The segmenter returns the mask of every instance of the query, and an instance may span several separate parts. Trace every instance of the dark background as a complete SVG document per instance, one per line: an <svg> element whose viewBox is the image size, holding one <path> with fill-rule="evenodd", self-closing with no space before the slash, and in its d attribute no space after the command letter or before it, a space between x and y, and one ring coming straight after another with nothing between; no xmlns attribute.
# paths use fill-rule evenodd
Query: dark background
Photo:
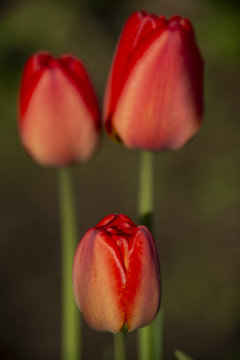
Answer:
<svg viewBox="0 0 240 360"><path fill-rule="evenodd" d="M16 105L22 68L28 56L39 50L47 50L56 56L69 51L84 61L95 84L100 102L102 99L107 75L118 36L127 17L134 10L142 9L169 17L174 14L190 17L205 61L205 118L200 132L195 139L182 150L157 154L155 178L155 237L159 242L163 284L163 302L165 310L166 342L166 359L173 359L173 349L180 348L197 359L212 360L229 360L240 359L240 267L239 263L240 207L240 160L239 119L240 79L239 64L240 56L239 1L181 0L130 0L88 0L16 1L9 0L0 2L0 213L1 217L0 252L0 357L4 360L27 359L43 360L60 359L61 259L58 205L58 175L56 170L41 168L24 152L19 139L16 120ZM112 143L104 133L101 147L92 160L75 168L79 232L79 238L103 217L112 212L125 213L137 222L137 204L139 152L127 150ZM112 359L112 335L93 331L84 324L84 359ZM129 359L136 359L135 333L128 335Z"/></svg>

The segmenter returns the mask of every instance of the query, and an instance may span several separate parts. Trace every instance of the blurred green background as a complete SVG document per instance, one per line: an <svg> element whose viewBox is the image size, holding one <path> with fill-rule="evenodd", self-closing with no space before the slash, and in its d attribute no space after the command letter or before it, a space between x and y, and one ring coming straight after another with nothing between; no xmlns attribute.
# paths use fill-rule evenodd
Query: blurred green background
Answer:
<svg viewBox="0 0 240 360"><path fill-rule="evenodd" d="M50 1L34 0L5 0L0 2L0 156L1 174L0 178L1 244L0 259L1 273L0 312L1 316L0 357L4 360L26 359L51 360L60 359L60 324L61 295L60 241L58 207L58 179L56 170L41 168L25 153L19 141L16 118L16 106L20 79L23 66L28 56L39 50L47 50L56 56L69 51L82 59L88 68L101 102L109 68L118 36L127 17L134 10L141 9L168 16L175 14L189 17L193 23L205 63L205 120L200 132L194 140L179 152L157 153L155 179L155 239L159 241L162 276L163 301L166 318L166 359L173 359L173 349L180 348L197 359L212 360L231 360L240 359L240 242L240 142L239 138L240 64L240 28L239 15L240 7L238 1L190 0L130 0L54 0ZM127 150L112 143L104 133L100 149L90 162L76 166L76 196L80 237L104 216L113 212L125 213L137 222L137 204L139 152ZM112 335L95 332L84 325L84 359L111 359ZM135 342L137 336L133 333L128 336L129 359L136 359Z"/></svg>

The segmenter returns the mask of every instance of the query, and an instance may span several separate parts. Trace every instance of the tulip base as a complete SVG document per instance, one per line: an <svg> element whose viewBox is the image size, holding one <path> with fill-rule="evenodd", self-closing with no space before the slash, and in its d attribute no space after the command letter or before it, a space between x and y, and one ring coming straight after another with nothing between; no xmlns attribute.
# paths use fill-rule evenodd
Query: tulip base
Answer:
<svg viewBox="0 0 240 360"><path fill-rule="evenodd" d="M59 180L60 202L61 227L62 247L62 360L81 360L81 354L80 315L75 302L73 293L72 282L72 268L74 252L76 247L77 241L76 220L75 216L74 197L72 183L72 170L70 169L64 168L59 170Z"/></svg>

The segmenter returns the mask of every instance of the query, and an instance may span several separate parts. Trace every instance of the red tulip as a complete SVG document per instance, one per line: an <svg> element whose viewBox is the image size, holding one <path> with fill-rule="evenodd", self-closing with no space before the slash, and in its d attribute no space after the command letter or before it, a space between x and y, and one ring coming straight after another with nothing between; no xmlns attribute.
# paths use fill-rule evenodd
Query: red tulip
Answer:
<svg viewBox="0 0 240 360"><path fill-rule="evenodd" d="M126 215L109 215L84 235L76 250L73 265L73 284L76 301L88 324L96 330L119 332L124 329L130 331L148 324L153 320L158 311L160 299L160 278L158 256L154 240L148 229L143 226L136 226Z"/></svg>
<svg viewBox="0 0 240 360"><path fill-rule="evenodd" d="M100 117L98 103L93 89L86 71L82 63L77 59L69 55L64 55L57 59L46 53L41 52L31 56L26 63L23 74L20 92L19 127L23 145L36 161L45 165L53 165L58 166L67 165L78 160L83 161L89 158L95 150L98 144L100 125Z"/></svg>
<svg viewBox="0 0 240 360"><path fill-rule="evenodd" d="M188 19L174 16L167 20L162 16L149 15L145 11L133 13L127 21L124 27L118 44L107 84L104 107L104 116L106 129L112 138L120 141L128 147L150 150L177 149L184 145L198 130L201 124L203 108L203 62L194 35L192 27Z"/></svg>

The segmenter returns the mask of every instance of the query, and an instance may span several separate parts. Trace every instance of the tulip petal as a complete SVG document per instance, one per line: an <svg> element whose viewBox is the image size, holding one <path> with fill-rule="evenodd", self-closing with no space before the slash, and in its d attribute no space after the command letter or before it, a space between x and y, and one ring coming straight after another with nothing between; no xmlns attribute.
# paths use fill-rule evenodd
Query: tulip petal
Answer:
<svg viewBox="0 0 240 360"><path fill-rule="evenodd" d="M95 227L87 232L80 242L76 250L73 265L73 282L75 298L80 309L89 325L96 330L115 332L124 331L132 331L139 327L149 324L155 318L160 302L160 274L157 250L153 237L147 228L143 226L136 226L126 215L110 215L106 217Z"/></svg>
<svg viewBox="0 0 240 360"><path fill-rule="evenodd" d="M100 130L99 112L97 99L94 91L89 77L82 62L80 60L73 57L71 55L65 54L58 60L59 64L62 66L62 70L65 70L65 74L72 82L76 86L84 101L95 122L96 128Z"/></svg>
<svg viewBox="0 0 240 360"><path fill-rule="evenodd" d="M131 55L133 51L137 45L142 39L154 29L164 24L164 17L158 17L154 15L149 15L143 11L137 11L132 14L127 21L125 25L115 53L114 60L112 68L111 68L106 90L105 96L104 107L105 118L109 118L109 112L113 111L114 108L123 87L129 71L129 63ZM107 128L112 125L106 124ZM109 110L108 105L110 108Z"/></svg>
<svg viewBox="0 0 240 360"><path fill-rule="evenodd" d="M151 234L147 228L143 226L139 226L137 232L131 241L131 245L129 245L129 250L130 254L129 259L129 265L127 271L127 279L124 300L125 298L126 317L127 325L129 331L132 331L139 327L145 326L151 322L158 312L160 301L160 273L156 246Z"/></svg>
<svg viewBox="0 0 240 360"><path fill-rule="evenodd" d="M90 326L97 330L103 330L113 332L119 332L123 326L125 322L124 300L123 298L126 281L126 275L122 263L120 253L114 241L105 233L94 229L90 229L80 242L75 254L73 268L73 280L75 297L79 307L83 313L86 320Z"/></svg>
<svg viewBox="0 0 240 360"><path fill-rule="evenodd" d="M187 143L199 129L202 121L203 105L203 62L195 40L193 29L189 20L176 15L167 20L162 16L150 15L144 12L135 12L129 18L122 32L114 58L107 84L104 101L104 118L106 130L111 137L129 147L150 150L178 149Z"/></svg>
<svg viewBox="0 0 240 360"><path fill-rule="evenodd" d="M24 68L21 85L20 94L20 119L19 117L20 125L23 120L23 117L27 108L29 102L33 92L44 70L42 63L50 58L50 56L46 53L42 52L34 55L29 58L26 63Z"/></svg>
<svg viewBox="0 0 240 360"><path fill-rule="evenodd" d="M44 164L46 158L49 165L68 164L72 159L85 160L91 155L97 145L98 139L98 133L94 122L87 106L80 93L76 89L72 82L70 82L63 71L56 66L42 71L37 84L37 89L32 93L20 125L23 142L25 146L35 159Z"/></svg>
<svg viewBox="0 0 240 360"><path fill-rule="evenodd" d="M112 120L113 126L119 137L123 139L126 146L137 148L142 148L148 150L175 149L180 147L194 135L199 128L201 120L202 110L202 103L201 99L202 87L202 61L198 50L193 41L193 37L186 35L183 31L168 28L158 37L154 34L155 39L140 57L138 54L134 55L138 60L130 72L120 96ZM186 51L187 46L191 46L191 51Z"/></svg>

